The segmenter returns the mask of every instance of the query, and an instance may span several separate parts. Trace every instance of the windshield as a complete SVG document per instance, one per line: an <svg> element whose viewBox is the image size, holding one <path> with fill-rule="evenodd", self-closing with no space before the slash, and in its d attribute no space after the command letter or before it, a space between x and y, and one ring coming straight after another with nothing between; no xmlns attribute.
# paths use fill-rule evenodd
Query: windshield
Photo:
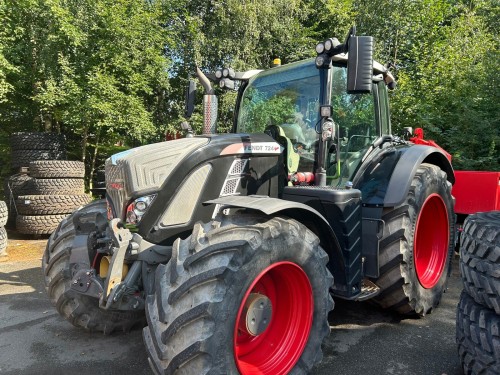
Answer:
<svg viewBox="0 0 500 375"><path fill-rule="evenodd" d="M271 69L259 74L250 81L242 96L237 122L237 133L259 133L274 128L278 129L276 135L281 134L288 144L287 151L287 161L288 173L299 172L314 172L315 155L319 136L316 130L319 125L320 74L314 63L314 58L301 62L287 65L277 69ZM345 67L335 66L331 69L332 79L331 103L333 107L332 117L338 128L337 136L328 147L331 151L327 172L330 185L338 185L352 178L364 152L377 137L378 133L375 118L373 94L347 94L346 89L347 72ZM332 144L337 144L339 149L340 165L335 158L336 148Z"/></svg>
<svg viewBox="0 0 500 375"><path fill-rule="evenodd" d="M271 69L259 75L251 81L243 95L238 118L238 132L245 133L262 133L269 125L276 125L281 126L289 138L296 142L301 142L307 145L312 144L318 138L313 126L318 122L319 84L319 73L314 64L314 60L287 65L285 69L275 70Z"/></svg>
<svg viewBox="0 0 500 375"><path fill-rule="evenodd" d="M255 133L262 132L274 126L279 126L282 133L290 142L292 150L288 151L297 155L297 162L292 162L289 166L289 172L304 171L313 172L315 148L318 135L315 130L319 114L319 72L313 59L288 65L279 69L271 69L258 75L249 84L242 97L238 120L237 131L243 133Z"/></svg>

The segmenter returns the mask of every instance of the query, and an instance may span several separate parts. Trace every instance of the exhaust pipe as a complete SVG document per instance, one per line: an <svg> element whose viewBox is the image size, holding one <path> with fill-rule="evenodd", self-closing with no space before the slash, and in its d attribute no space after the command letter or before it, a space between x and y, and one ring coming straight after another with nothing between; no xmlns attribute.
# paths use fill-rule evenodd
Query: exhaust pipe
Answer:
<svg viewBox="0 0 500 375"><path fill-rule="evenodd" d="M218 106L218 101L213 88L211 85L209 80L203 72L196 66L196 74L200 82L203 87L205 92L203 98L203 116L204 120L203 131L203 135L216 134L217 128L216 124L217 120Z"/></svg>

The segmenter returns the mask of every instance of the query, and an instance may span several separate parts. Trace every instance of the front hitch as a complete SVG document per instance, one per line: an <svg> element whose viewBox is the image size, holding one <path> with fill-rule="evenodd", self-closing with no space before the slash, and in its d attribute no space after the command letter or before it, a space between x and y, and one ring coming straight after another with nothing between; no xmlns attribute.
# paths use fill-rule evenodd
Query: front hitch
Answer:
<svg viewBox="0 0 500 375"><path fill-rule="evenodd" d="M98 258L94 258L94 265L87 257L86 261L76 258L77 254L83 253L88 254L87 247L93 246L88 240L88 235L76 236L74 246L85 248L85 251L77 252L72 256L72 263L79 264L87 264L87 267L77 269L72 278L71 289L75 292L99 299L99 307L103 309L130 310L139 310L144 308L145 300L145 295L152 293L154 286L154 271L157 265L167 263L171 256L172 247L150 243L137 234L127 229L119 219L113 219L99 230L104 236L95 235L94 246L101 245L97 252L104 255L99 264L95 264Z"/></svg>

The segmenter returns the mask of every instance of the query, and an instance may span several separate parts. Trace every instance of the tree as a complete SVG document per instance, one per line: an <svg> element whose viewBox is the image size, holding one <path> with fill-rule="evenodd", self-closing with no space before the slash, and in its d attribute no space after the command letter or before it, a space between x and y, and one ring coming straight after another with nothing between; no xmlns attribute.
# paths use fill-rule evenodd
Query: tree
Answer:
<svg viewBox="0 0 500 375"><path fill-rule="evenodd" d="M0 120L3 126L18 130L38 130L64 132L73 141L81 143L80 151L73 151L73 156L85 161L88 151L86 147L90 138L96 146L105 139L109 144L121 139L139 143L157 139L165 119L155 110L169 88L166 72L169 63L163 51L168 38L160 22L163 18L162 7L155 2L88 0L6 0L2 15L6 26L3 32L9 38L3 50L6 60L16 68L6 73L6 81L13 87L7 100L0 104L0 112L8 114Z"/></svg>

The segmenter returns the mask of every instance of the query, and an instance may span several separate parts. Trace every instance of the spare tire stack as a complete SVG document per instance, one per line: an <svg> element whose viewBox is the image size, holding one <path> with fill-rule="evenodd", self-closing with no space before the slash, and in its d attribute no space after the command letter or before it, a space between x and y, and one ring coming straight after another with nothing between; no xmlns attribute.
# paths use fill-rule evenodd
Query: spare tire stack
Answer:
<svg viewBox="0 0 500 375"><path fill-rule="evenodd" d="M18 196L31 193L33 188L33 178L28 175L26 171L23 173L19 173L12 176L5 180L4 185L4 192L5 194L8 212L8 220L7 225L10 227L15 227L15 224L17 215L16 200Z"/></svg>
<svg viewBox="0 0 500 375"><path fill-rule="evenodd" d="M458 351L464 374L500 374L500 211L492 211L468 216L465 221L461 237L460 252L460 270L464 286L457 309L456 336Z"/></svg>
<svg viewBox="0 0 500 375"><path fill-rule="evenodd" d="M9 213L9 220L8 225L14 228L16 221L17 214L16 203L16 199L21 195L33 193L33 179L28 174L29 162L37 160L62 160L66 158L65 143L65 139L63 134L35 132L18 132L12 134L10 138L11 152L11 167L15 174L4 182L4 190Z"/></svg>
<svg viewBox="0 0 500 375"><path fill-rule="evenodd" d="M85 171L83 162L75 161L52 160L32 161L29 167L30 175L33 179L33 186L31 194L21 195L15 200L18 213L16 221L16 227L19 232L27 234L51 234L65 217L79 207L90 203L91 199L88 195L84 194L84 178Z"/></svg>
<svg viewBox="0 0 500 375"><path fill-rule="evenodd" d="M6 195L8 199L8 207L10 220L15 222L16 228L20 233L39 235L52 233L63 219L70 213L80 206L90 202L91 198L84 193L84 182L83 178L85 174L84 163L76 161L67 161L64 136L56 133L14 133L11 137L12 167L17 173L9 178L5 187Z"/></svg>
<svg viewBox="0 0 500 375"><path fill-rule="evenodd" d="M6 204L4 201L0 201L0 258L1 258L7 255L7 250L6 252L7 244L7 233L4 226L6 225L8 218L8 209Z"/></svg>
<svg viewBox="0 0 500 375"><path fill-rule="evenodd" d="M66 159L66 152L65 139L62 134L52 133L30 132L19 132L12 134L10 139L11 149L11 163L12 169L16 170L25 167L29 167L29 162L37 160L62 160Z"/></svg>

